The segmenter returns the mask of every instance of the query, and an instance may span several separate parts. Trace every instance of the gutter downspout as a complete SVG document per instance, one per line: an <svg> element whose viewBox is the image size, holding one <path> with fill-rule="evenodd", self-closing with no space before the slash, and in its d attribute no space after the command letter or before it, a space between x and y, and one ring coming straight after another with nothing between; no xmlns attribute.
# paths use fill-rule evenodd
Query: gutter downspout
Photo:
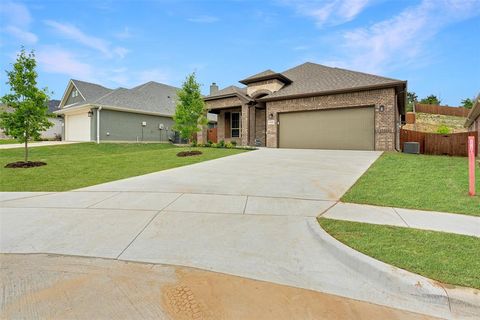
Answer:
<svg viewBox="0 0 480 320"><path fill-rule="evenodd" d="M99 144L100 142L100 112L102 109L101 105L97 110L96 127L96 135L97 135L96 139L96 143Z"/></svg>

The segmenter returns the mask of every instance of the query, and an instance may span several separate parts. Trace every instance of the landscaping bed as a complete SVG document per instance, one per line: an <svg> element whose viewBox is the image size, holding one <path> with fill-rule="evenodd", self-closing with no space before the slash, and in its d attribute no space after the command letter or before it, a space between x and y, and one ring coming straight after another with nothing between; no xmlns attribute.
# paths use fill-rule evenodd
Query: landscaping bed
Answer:
<svg viewBox="0 0 480 320"><path fill-rule="evenodd" d="M407 228L388 226L319 218L319 223L328 233L341 242L352 248L376 259L395 266L444 283L480 289L480 261L478 257L480 245L480 238L441 232L429 231Z"/></svg>
<svg viewBox="0 0 480 320"><path fill-rule="evenodd" d="M468 193L468 159L463 157L434 156L406 154L394 152L386 152L381 156L341 199L343 202L347 202L376 205L456 213L480 216L480 196L471 197ZM477 168L476 183L478 191L480 185L480 168Z"/></svg>
<svg viewBox="0 0 480 320"><path fill-rule="evenodd" d="M9 163L4 166L6 168L30 168L43 166L48 164L47 163L40 161L19 161L15 162Z"/></svg>
<svg viewBox="0 0 480 320"><path fill-rule="evenodd" d="M45 166L31 168L27 170L4 168L6 164L11 163L23 158L23 148L1 150L0 155L0 191L65 191L163 170L191 164L245 152L247 150L219 148L202 148L202 154L192 157L177 157L177 153L190 150L190 148L178 147L168 144L106 143L101 144L89 143L79 143L66 145L38 147L29 150L29 158L33 161L39 161L49 163Z"/></svg>

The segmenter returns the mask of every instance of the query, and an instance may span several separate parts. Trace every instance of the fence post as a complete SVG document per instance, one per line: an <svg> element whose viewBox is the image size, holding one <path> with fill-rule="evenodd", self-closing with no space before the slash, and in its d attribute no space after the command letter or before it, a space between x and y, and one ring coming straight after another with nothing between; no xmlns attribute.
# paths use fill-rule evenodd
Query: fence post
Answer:
<svg viewBox="0 0 480 320"><path fill-rule="evenodd" d="M469 195L474 197L475 193L475 137L473 136L468 136L468 147L469 167Z"/></svg>

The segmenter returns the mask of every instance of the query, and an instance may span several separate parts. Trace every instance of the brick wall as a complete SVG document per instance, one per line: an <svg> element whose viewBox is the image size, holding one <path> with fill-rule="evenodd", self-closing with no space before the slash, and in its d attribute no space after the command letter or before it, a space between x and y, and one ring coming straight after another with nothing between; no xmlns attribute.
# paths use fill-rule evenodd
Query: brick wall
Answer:
<svg viewBox="0 0 480 320"><path fill-rule="evenodd" d="M397 113L395 99L395 91L392 87L391 89L380 89L367 91L303 98L299 98L286 100L272 101L266 103L266 115L273 114L274 124L267 124L267 147L277 147L277 129L278 113L296 111L319 110L323 109L349 107L364 106L375 106L375 150L394 150L396 142L395 137L396 123ZM383 113L378 110L380 105L385 105Z"/></svg>

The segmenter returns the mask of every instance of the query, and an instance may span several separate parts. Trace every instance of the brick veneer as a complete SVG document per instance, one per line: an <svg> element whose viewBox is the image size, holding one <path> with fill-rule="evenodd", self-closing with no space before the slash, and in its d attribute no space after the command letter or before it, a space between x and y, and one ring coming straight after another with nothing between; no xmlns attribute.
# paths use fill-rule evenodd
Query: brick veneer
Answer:
<svg viewBox="0 0 480 320"><path fill-rule="evenodd" d="M207 109L221 109L218 116L218 141L222 140L229 141L234 140L243 145L253 144L254 136L258 136L263 130L262 123L265 123L265 118L271 120L269 116L272 113L274 122L275 123L266 125L266 146L276 148L278 145L278 130L277 122L279 113L300 111L315 110L369 106L375 106L375 150L394 150L396 145L396 134L397 122L399 117L396 102L395 89L389 88L339 94L280 100L266 102L266 112L260 114L251 112L248 105L238 98L234 97L206 101ZM224 118L225 112L235 112L241 111L241 120L242 124L241 133L241 138L225 139L224 128ZM379 109L380 105L384 105L384 111L380 113ZM255 120L255 126L249 123ZM252 132L254 127L255 132Z"/></svg>
<svg viewBox="0 0 480 320"><path fill-rule="evenodd" d="M391 89L380 89L367 91L329 95L311 97L272 101L266 103L266 111L267 117L272 113L275 124L267 124L267 147L271 147L276 148L278 143L277 130L278 113L286 112L327 109L350 107L369 106L375 105L375 150L395 150L395 140L396 120L398 116L395 99L395 91L392 87ZM379 106L384 105L384 112L379 112Z"/></svg>

